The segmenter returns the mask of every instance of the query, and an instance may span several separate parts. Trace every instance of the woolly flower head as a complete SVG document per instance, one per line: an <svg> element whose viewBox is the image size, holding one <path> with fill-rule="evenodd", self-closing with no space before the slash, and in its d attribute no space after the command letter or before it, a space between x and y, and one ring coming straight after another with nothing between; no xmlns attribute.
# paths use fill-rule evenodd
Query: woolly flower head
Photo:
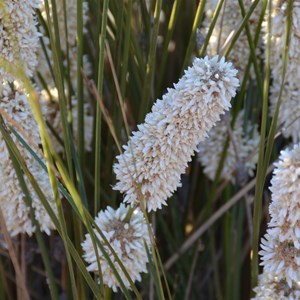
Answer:
<svg viewBox="0 0 300 300"><path fill-rule="evenodd" d="M274 175L271 182L272 186L270 188L272 195L272 203L270 204L271 226L277 227L280 231L279 236L292 239L296 247L300 250L300 244L299 240L300 236L300 209L299 205L300 191L300 186L299 182L300 174L300 145L298 144L291 149L282 151L279 160L275 165Z"/></svg>
<svg viewBox="0 0 300 300"><path fill-rule="evenodd" d="M243 20L239 3L237 0L224 1L223 7L215 25L211 36L209 42L207 50L208 54L212 56L218 54L228 38L236 28L236 24ZM238 71L238 76L241 81L244 76L245 68L250 56L250 49L247 36L245 31L243 31L234 46L228 58L233 64ZM204 24L205 31L208 32L212 19L214 11L219 1L214 0L210 0L206 2L206 16ZM255 9L250 17L249 21L250 31L254 37L260 14L259 4ZM243 1L246 12L249 9L253 2L253 0L245 0ZM257 54L259 55L259 50L257 50Z"/></svg>
<svg viewBox="0 0 300 300"><path fill-rule="evenodd" d="M230 128L231 118L229 114L224 116L209 133L209 138L198 145L198 159L204 167L204 173L212 180L214 180L225 144L228 137L230 142L221 175L221 178L235 182L242 179L243 175L240 171L244 171L245 175L253 176L253 172L257 161L257 156L255 152L259 144L260 137L256 125L252 125L250 121L244 122L244 111L240 111L238 115L233 128Z"/></svg>
<svg viewBox="0 0 300 300"><path fill-rule="evenodd" d="M291 288L284 280L281 280L273 274L265 272L259 276L258 281L258 286L253 290L256 294L255 298L252 298L252 300L281 300L285 299L292 300L296 300L300 298L300 285L298 282L293 284Z"/></svg>
<svg viewBox="0 0 300 300"><path fill-rule="evenodd" d="M290 150L281 151L279 162L275 164L274 174L271 183L272 201L269 208L271 218L267 232L261 241L261 246L262 250L258 253L261 255L261 265L264 265L262 278L268 274L272 274L276 279L276 284L269 281L261 283L256 290L257 293L263 295L270 289L270 294L276 285L278 289L278 294L283 293L289 295L287 298L277 298L280 299L299 299L300 293L299 289L300 275L300 244L299 240L300 234L300 216L299 201L300 191L299 187L300 169L300 145L296 145Z"/></svg>
<svg viewBox="0 0 300 300"><path fill-rule="evenodd" d="M143 202L149 211L159 209L180 185L180 175L185 172L188 163L197 148L197 144L205 139L208 132L220 118L220 115L230 108L230 99L235 95L238 86L237 71L233 69L231 63L226 63L223 57L219 62L218 57L211 58L206 57L202 59L195 58L192 67L187 69L184 75L174 87L168 90L161 100L157 100L153 106L151 112L147 114L144 124L138 125L139 130L133 133L129 140L127 145L123 146L125 152L117 157L117 162L114 166L117 182L114 188L125 194L125 202L134 203Z"/></svg>
<svg viewBox="0 0 300 300"><path fill-rule="evenodd" d="M28 76L32 76L37 63L37 50L39 46L39 34L36 28L36 22L34 14L34 9L37 8L38 1L18 1L2 0L0 3L0 56L15 64L21 64ZM0 68L0 77L1 81L4 79L12 81L13 79Z"/></svg>
<svg viewBox="0 0 300 300"><path fill-rule="evenodd" d="M148 261L147 252L145 248L145 244L150 249L150 238L148 232L148 228L143 214L140 210L136 209L131 216L130 221L126 221L126 217L128 213L128 207L123 204L116 210L110 207L109 207L104 211L100 211L98 215L95 219L95 222L106 238L126 269L132 281L141 281L141 277L140 273L144 272L147 273L146 265ZM106 260L100 249L97 246L98 255L104 283L116 292L119 286L119 282L115 276L113 271ZM85 240L82 244L84 252L83 257L89 265L87 269L96 273L100 272L99 271L97 262L97 258L90 234L87 234ZM109 248L105 243L96 230L94 230L101 243L103 244L106 252L109 256L122 280L127 288L130 288L130 284Z"/></svg>
<svg viewBox="0 0 300 300"><path fill-rule="evenodd" d="M36 230L30 218L30 210L25 201L25 196L19 184L18 178L9 155L4 138L0 134L0 196L1 208L4 215L7 227L12 236L21 233L26 233L30 235ZM41 143L37 125L34 120L25 94L15 86L13 91L8 83L4 83L0 98L0 108L8 125L12 125L27 142L31 146L33 145L37 147ZM14 134L10 135L17 146L29 170L37 182L39 186L44 193L51 207L54 211L56 210L49 178L47 174L32 155L28 151L17 139ZM40 229L50 235L50 230L54 229L54 225L39 198L27 178L24 174L25 181L29 190L36 220L40 225ZM27 138L24 134L30 133L30 142Z"/></svg>
<svg viewBox="0 0 300 300"><path fill-rule="evenodd" d="M261 265L264 266L264 272L274 273L279 279L284 279L291 288L294 282L300 282L300 249L296 248L292 240L286 240L281 242L278 237L277 232L272 229L269 229L261 241L261 246L262 250L258 253L261 255Z"/></svg>
<svg viewBox="0 0 300 300"><path fill-rule="evenodd" d="M290 31L290 42L288 52L288 60L283 91L281 98L281 103L278 122L284 126L283 136L288 137L292 137L294 143L299 142L300 140L299 125L300 111L299 88L298 79L300 76L300 70L299 66L300 58L300 1L293 1L292 16L292 21ZM284 64L285 36L285 30L288 19L288 13L287 11L288 1L277 0L272 3L273 10L271 15L272 23L270 34L271 34L271 53L270 58L272 81L270 100L271 104L270 111L273 116L278 99L283 73ZM265 21L264 26L266 32L265 39L267 40L268 36L267 23Z"/></svg>

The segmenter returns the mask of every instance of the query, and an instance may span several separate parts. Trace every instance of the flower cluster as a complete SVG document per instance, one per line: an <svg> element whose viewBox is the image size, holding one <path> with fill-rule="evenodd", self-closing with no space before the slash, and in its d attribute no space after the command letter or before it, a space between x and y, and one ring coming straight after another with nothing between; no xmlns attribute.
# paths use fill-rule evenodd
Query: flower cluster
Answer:
<svg viewBox="0 0 300 300"><path fill-rule="evenodd" d="M232 118L229 114L224 116L209 133L209 138L198 145L198 159L204 167L204 173L212 180L214 180L224 148L226 140L229 139L229 144L221 175L222 179L228 180L234 183L241 179L238 177L243 177L240 171L243 169L246 175L252 176L257 162L258 157L256 151L259 144L260 137L256 125L252 125L249 121L245 121L244 111L240 111L235 121L233 128L231 129L230 125Z"/></svg>
<svg viewBox="0 0 300 300"><path fill-rule="evenodd" d="M17 65L21 64L28 77L32 75L37 63L37 52L39 45L39 34L36 27L36 20L34 14L34 9L38 7L39 1L15 1L5 0L0 2L0 55L8 61ZM5 80L13 81L13 78L2 69L0 67L0 81Z"/></svg>
<svg viewBox="0 0 300 300"><path fill-rule="evenodd" d="M278 277L271 275L267 275L263 274L258 277L259 284L254 290L257 296L253 299L262 300L282 300L284 299L295 300L300 298L300 287L299 282L294 282L291 287L283 280L278 279Z"/></svg>
<svg viewBox="0 0 300 300"><path fill-rule="evenodd" d="M242 21L241 9L238 1L235 0L231 1L225 1L222 8L211 36L208 44L207 53L211 56L218 54L228 38L236 28L237 24ZM234 67L238 70L238 76L241 81L243 79L247 63L250 56L250 49L247 35L245 29L239 37L232 50L229 55L228 59L232 62ZM207 32L211 23L212 18L218 1L212 0L206 1L206 18L204 23L205 31ZM256 26L257 26L260 14L260 5L257 5L248 22L252 38L253 39L255 35ZM243 1L246 12L253 3L253 0ZM259 48L258 47L257 53L258 57L261 56Z"/></svg>
<svg viewBox="0 0 300 300"><path fill-rule="evenodd" d="M26 233L30 235L36 230L30 217L30 210L25 201L25 196L21 188L5 142L1 134L0 139L0 194L1 208L5 218L7 227L12 236L21 233ZM33 117L28 103L26 94L15 84L13 88L6 82L3 82L2 90L0 96L0 107L1 113L5 114L4 118L6 123L14 127L17 126L16 130L22 135L30 132L30 142L25 135L23 138L30 144L36 146L41 144L38 128ZM56 210L51 187L48 175L42 168L36 160L24 146L18 140L13 134L10 135L17 146L29 170L37 182L39 186L44 193L50 205L54 211ZM24 176L31 198L31 203L34 210L35 217L39 224L41 230L49 234L51 229L55 228L49 216L26 176Z"/></svg>
<svg viewBox="0 0 300 300"><path fill-rule="evenodd" d="M281 104L279 114L278 123L284 127L283 134L286 137L292 137L293 142L295 143L300 141L300 134L299 130L300 118L300 109L299 86L298 79L300 75L299 60L300 62L300 29L299 25L300 21L300 1L293 1L292 8L292 20L290 34L290 42L288 52L288 60L283 90L281 100ZM271 16L272 19L270 36L271 42L271 53L270 58L272 81L270 100L271 103L270 110L273 116L279 96L283 73L284 65L283 59L285 48L285 29L287 22L289 13L287 12L288 1L277 0L272 3L273 8ZM265 27L267 26L267 22L265 22ZM268 37L266 33L266 41ZM269 31L265 29L267 33Z"/></svg>
<svg viewBox="0 0 300 300"><path fill-rule="evenodd" d="M207 57L203 59L195 59L192 67L188 69L178 83L153 105L152 110L145 118L145 123L138 126L139 131L134 132L126 146L124 146L125 152L117 157L118 162L113 166L118 180L115 189L126 193L124 202L139 206L139 202L144 200L148 211L159 209L180 184L180 176L184 171L194 152L197 148L197 144L206 137L208 132L230 106L230 100L235 94L238 86L237 71L233 69L230 63L226 63L223 57L219 62L218 57L211 59ZM147 272L146 266L148 259L145 245L150 248L150 239L147 224L140 209L136 208L131 217L129 211L135 208L123 204L116 210L109 208L105 211L101 211L95 220L96 223L122 262L132 280L141 280L140 272ZM97 248L104 283L116 291L120 285L102 252ZM89 263L88 271L99 272L97 259L91 237L88 233L82 245L84 252L84 259ZM106 251L116 267L126 287L130 288L130 284L109 248L99 234L95 231L97 236L104 246Z"/></svg>
<svg viewBox="0 0 300 300"><path fill-rule="evenodd" d="M270 291L275 292L275 286L281 286L282 290L278 289L277 292L288 294L285 299L298 299L300 292L299 281L300 283L300 245L299 241L300 235L300 211L299 207L300 187L299 183L300 173L300 145L296 145L290 150L281 151L280 160L275 165L274 175L271 182L272 201L269 208L271 218L267 232L261 242L262 249L259 253L261 257L264 268L259 281L259 285L256 289L257 295L256 299L268 299L258 295L265 295ZM270 299L284 299L280 298L275 297ZM299 295L294 297L289 295Z"/></svg>
<svg viewBox="0 0 300 300"><path fill-rule="evenodd" d="M226 63L223 57L220 61L217 55L213 58L195 59L192 66L185 73L178 83L165 94L161 100L157 100L150 113L146 116L144 124L138 125L139 130L133 133L124 149L124 153L117 157L117 163L113 166L118 181L114 188L126 194L124 201L132 204L145 201L144 205L151 211L161 207L177 188L180 184L180 177L197 148L198 143L204 140L207 136L207 132L213 127L220 117L230 106L230 99L234 97L239 83L236 77L237 71L233 69L231 63Z"/></svg>
<svg viewBox="0 0 300 300"><path fill-rule="evenodd" d="M141 281L141 277L140 273L147 272L146 264L149 262L145 245L150 249L150 238L146 221L142 212L138 209L134 210L129 221L126 219L129 209L122 203L116 211L109 206L105 211L100 211L98 215L95 219L95 222L117 255L120 259L132 281ZM104 283L116 292L120 285L111 267L97 245L97 251ZM98 265L94 246L90 234L87 234L85 240L82 244L84 252L84 258L89 264L87 270L99 273ZM94 230L95 234L103 245L105 251L109 256L122 280L126 287L130 289L130 284L128 280L110 249L95 228Z"/></svg>

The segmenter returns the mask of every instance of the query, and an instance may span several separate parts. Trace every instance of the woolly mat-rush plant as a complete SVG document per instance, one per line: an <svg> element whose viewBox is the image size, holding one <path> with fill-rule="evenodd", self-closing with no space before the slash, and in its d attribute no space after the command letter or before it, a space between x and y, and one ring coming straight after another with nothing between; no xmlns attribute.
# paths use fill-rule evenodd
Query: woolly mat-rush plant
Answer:
<svg viewBox="0 0 300 300"><path fill-rule="evenodd" d="M299 173L299 139L299 76L300 72L299 45L299 1L273 0L102 0L1 0L0 8L0 299L73 299L77 300L98 299L206 299L229 300L252 299L300 299L299 226L298 199Z"/></svg>

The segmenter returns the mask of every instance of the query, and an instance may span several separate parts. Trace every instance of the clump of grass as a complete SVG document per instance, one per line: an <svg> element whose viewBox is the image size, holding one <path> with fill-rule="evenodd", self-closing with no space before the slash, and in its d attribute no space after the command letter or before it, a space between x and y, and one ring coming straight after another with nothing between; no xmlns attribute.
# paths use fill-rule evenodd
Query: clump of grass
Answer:
<svg viewBox="0 0 300 300"><path fill-rule="evenodd" d="M97 299L248 299L255 291L256 299L298 296L296 271L264 276L271 270L267 260L257 288L259 239L268 219L269 174L280 150L290 143L298 141L298 100L297 76L299 72L298 43L298 3L290 1L161 1L73 0L13 1L5 0L0 3L0 122L1 138L0 173L2 180L0 191L1 246L0 269L0 299L44 298ZM285 242L292 245L281 230L275 238L268 236L262 245L264 258L266 249ZM273 180L271 209L286 197L277 191L274 184ZM289 168L290 178L297 180L297 170L281 160L276 168ZM198 157L206 163L204 169L192 155L201 140L203 147ZM230 117L217 123L220 114L229 108L232 96ZM272 211L270 226L276 231L278 221ZM239 71L240 86L237 91L236 75L228 61ZM297 224L290 222L289 232L297 233ZM209 139L205 139L213 125L216 126ZM295 255L298 250L288 247Z"/></svg>

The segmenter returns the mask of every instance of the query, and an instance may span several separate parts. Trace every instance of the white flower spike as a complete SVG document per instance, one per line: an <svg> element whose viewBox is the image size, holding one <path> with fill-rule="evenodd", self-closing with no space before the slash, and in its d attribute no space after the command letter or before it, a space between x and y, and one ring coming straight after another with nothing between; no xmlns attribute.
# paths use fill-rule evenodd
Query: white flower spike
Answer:
<svg viewBox="0 0 300 300"><path fill-rule="evenodd" d="M138 130L132 134L127 145L123 146L125 152L117 157L117 162L114 166L117 182L114 188L125 194L124 201L132 204L143 201L148 211L161 209L162 205L166 205L166 201L181 184L180 179L181 174L185 172L187 165L197 148L198 143L205 139L209 130L220 120L220 115L230 108L230 99L235 96L239 82L236 77L237 71L233 69L231 63L226 63L224 59L217 56L211 59L207 57L202 59L196 58L193 65L186 70L184 75L174 87L169 89L165 95L153 105L152 110L145 118L145 123L138 125Z"/></svg>

